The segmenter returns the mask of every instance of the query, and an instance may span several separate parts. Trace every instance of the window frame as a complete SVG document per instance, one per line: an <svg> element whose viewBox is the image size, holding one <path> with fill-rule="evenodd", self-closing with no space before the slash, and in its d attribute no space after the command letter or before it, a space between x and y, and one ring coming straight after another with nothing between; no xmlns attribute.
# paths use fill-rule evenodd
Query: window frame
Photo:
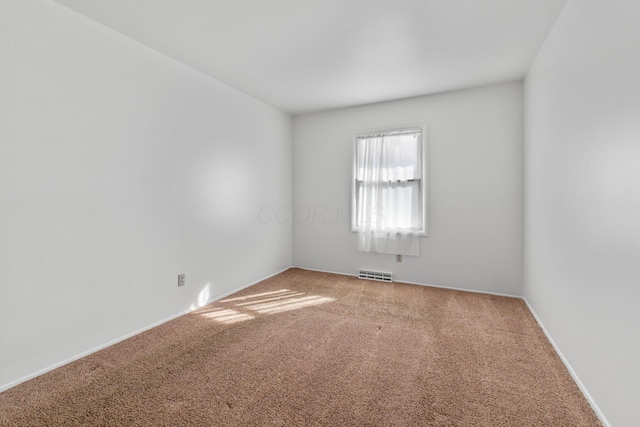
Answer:
<svg viewBox="0 0 640 427"><path fill-rule="evenodd" d="M428 236L428 217L427 213L428 203L428 178L427 174L428 170L427 164L428 158L428 142L427 131L428 127L426 123L421 124L396 127L389 127L352 132L351 142L352 162L351 193L351 231L356 233L359 231L357 225L357 195L356 191L357 171L357 145L358 138L399 133L419 132L420 136L421 152L422 156L421 163L421 174L420 185L422 216L422 227L417 236Z"/></svg>

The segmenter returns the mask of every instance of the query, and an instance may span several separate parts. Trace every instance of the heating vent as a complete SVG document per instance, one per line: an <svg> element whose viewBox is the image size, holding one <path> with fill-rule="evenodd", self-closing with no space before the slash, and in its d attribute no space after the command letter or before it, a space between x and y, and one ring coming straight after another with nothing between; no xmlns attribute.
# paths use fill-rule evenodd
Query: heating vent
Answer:
<svg viewBox="0 0 640 427"><path fill-rule="evenodd" d="M371 271L363 270L359 270L358 278L365 279L386 282L392 282L392 273L387 273Z"/></svg>

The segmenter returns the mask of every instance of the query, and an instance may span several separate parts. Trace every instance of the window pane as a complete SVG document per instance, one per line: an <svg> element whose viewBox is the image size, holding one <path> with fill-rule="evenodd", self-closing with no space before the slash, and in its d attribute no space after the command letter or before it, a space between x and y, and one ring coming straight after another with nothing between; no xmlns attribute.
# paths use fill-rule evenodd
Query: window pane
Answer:
<svg viewBox="0 0 640 427"><path fill-rule="evenodd" d="M384 181L404 181L422 178L420 161L421 157L419 132L410 134L390 135L382 137L374 137L358 138L356 150L356 180L372 179ZM371 172L376 172L372 176Z"/></svg>
<svg viewBox="0 0 640 427"><path fill-rule="evenodd" d="M419 181L413 181L408 183L392 184L382 190L382 216L383 220L382 225L383 229L421 229L420 200L420 188Z"/></svg>
<svg viewBox="0 0 640 427"><path fill-rule="evenodd" d="M386 183L380 186L376 192L366 191L364 190L371 185L366 185L360 182L356 183L356 193L359 200L364 203L359 203L356 208L357 224L358 228L366 217L370 218L373 223L378 224L381 229L409 229L418 230L422 228L420 181L398 183Z"/></svg>
<svg viewBox="0 0 640 427"><path fill-rule="evenodd" d="M423 231L423 208L422 143L421 131L408 131L391 131L357 137L355 141L355 172L353 226L368 233L394 230L410 232Z"/></svg>
<svg viewBox="0 0 640 427"><path fill-rule="evenodd" d="M392 135L384 138L383 151L382 157L383 161L382 166L383 180L388 181L405 181L420 178L419 147L418 139L416 134L405 134L401 135Z"/></svg>

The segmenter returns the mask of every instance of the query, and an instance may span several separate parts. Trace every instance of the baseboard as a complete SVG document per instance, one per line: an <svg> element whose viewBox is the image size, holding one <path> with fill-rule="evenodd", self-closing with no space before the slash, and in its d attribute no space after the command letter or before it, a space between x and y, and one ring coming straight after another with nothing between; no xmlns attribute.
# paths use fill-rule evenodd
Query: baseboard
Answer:
<svg viewBox="0 0 640 427"><path fill-rule="evenodd" d="M520 299L524 298L520 295L515 295L495 292L461 288L446 286L442 285L438 285L416 282L401 280L395 280L394 278L394 282L410 284L422 286L438 288L459 291L465 292L485 294ZM357 274L352 274L323 270L294 266L294 268L298 268L304 270L333 274L357 277Z"/></svg>
<svg viewBox="0 0 640 427"><path fill-rule="evenodd" d="M318 272L323 273L340 275L345 276L356 277L359 275L355 274L351 274L326 270L315 269L303 267L295 266L292 268L297 268L302 270Z"/></svg>
<svg viewBox="0 0 640 427"><path fill-rule="evenodd" d="M42 369L4 385L0 386L0 392L2 392L53 370L80 359L94 353L109 347L143 332L177 318L191 311L192 310L186 310L137 330L124 336L120 337L76 355Z"/></svg>
<svg viewBox="0 0 640 427"><path fill-rule="evenodd" d="M573 369L526 298L520 296L459 288L404 281L399 282L404 283L468 292L487 294L522 299L565 366L575 382L600 420L605 427L611 427L611 425ZM193 309L186 309L176 314L101 345L35 372L19 379L0 386L0 393L29 380L111 346L134 336L148 330L161 325L193 311ZM245 285L224 294L213 297L202 305L210 304L281 273L293 267L288 267ZM356 277L358 275L300 267L294 267L304 270Z"/></svg>
<svg viewBox="0 0 640 427"><path fill-rule="evenodd" d="M534 310L525 297L516 295L505 294L493 292L474 290L437 285L406 281L397 281L400 283L405 283L417 285L460 291L493 295L520 299L524 301L529 310L565 366L580 390L583 394L593 410L602 423L604 427L611 427L611 425L573 369L551 336ZM302 267L294 267L305 270L326 273L350 276L357 277L357 275Z"/></svg>
<svg viewBox="0 0 640 427"><path fill-rule="evenodd" d="M522 296L503 293L488 291L454 287L441 285L427 284L423 283L400 280L398 282L430 287L466 292L481 294L491 295L511 298L522 299Z"/></svg>
<svg viewBox="0 0 640 427"><path fill-rule="evenodd" d="M608 421L605 416L587 390L572 367L559 348L535 311L526 298L522 297L529 310L556 352L572 377L574 381L584 396L595 413L602 423L604 427L611 427L611 425Z"/></svg>
<svg viewBox="0 0 640 427"><path fill-rule="evenodd" d="M185 310L147 326L98 346L40 370L16 380L0 386L0 393L27 381L82 358L111 346L153 328L182 316L194 310L191 308ZM277 272L240 287L225 294L213 297L199 307L212 303L256 284L279 274L291 268L292 267L288 267Z"/></svg>

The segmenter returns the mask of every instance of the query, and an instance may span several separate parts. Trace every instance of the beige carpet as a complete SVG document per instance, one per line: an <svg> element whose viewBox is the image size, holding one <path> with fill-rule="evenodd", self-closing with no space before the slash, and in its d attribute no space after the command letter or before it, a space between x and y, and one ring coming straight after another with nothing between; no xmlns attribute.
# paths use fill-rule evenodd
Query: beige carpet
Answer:
<svg viewBox="0 0 640 427"><path fill-rule="evenodd" d="M522 301L515 299L396 283L379 283L343 276L292 269L225 299L11 389L0 395L0 426L515 426L601 426L598 420Z"/></svg>

